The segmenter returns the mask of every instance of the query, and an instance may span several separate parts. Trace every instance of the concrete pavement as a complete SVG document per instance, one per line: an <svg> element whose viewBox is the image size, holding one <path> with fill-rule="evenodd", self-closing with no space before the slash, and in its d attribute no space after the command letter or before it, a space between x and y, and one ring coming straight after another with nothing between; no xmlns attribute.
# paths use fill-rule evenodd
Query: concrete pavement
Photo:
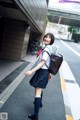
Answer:
<svg viewBox="0 0 80 120"><path fill-rule="evenodd" d="M34 88L29 85L29 83L30 77L25 77L23 80L18 86L8 99L4 104L0 110L0 112L7 112L8 114L8 120L29 120L27 116L29 112L30 113L33 113L33 109L34 93ZM47 87L44 91L43 100L43 107L40 109L39 120L66 120L65 115L65 111L64 107L63 98L61 90L60 79L59 80L59 75L58 73L55 77L54 75L51 81L50 80L48 85Z"/></svg>
<svg viewBox="0 0 80 120"><path fill-rule="evenodd" d="M47 87L44 91L43 102L43 107L44 108L40 109L39 120L76 120L80 120L80 106L79 108L80 102L80 89L69 67L66 62L67 61L64 61L62 66L58 74L54 76L53 77L51 81L49 81L49 83ZM33 113L33 109L34 93L34 88L32 88L29 84L30 77L25 77L24 74L25 71L31 69L34 65L36 62L36 56L28 55L23 61L23 63L26 62L30 63L17 77L6 89L6 90L1 93L3 94L0 94L0 114L3 112L8 114L8 120L29 120L27 116L29 112L30 113ZM75 96L74 94L75 92Z"/></svg>
<svg viewBox="0 0 80 120"><path fill-rule="evenodd" d="M0 96L0 115L3 114L4 114L3 117L6 116L8 117L8 120L29 120L27 116L29 112L30 113L33 113L33 109L34 93L34 88L29 85L29 81L31 77L25 77L24 75L25 71L31 69L34 65L36 62L36 61L33 55L33 59L30 58L30 60L35 60L35 63L33 62L28 65L8 87L4 90ZM48 84L46 89L44 90L43 101L43 106L40 110L39 116L39 120L66 120L65 108L63 98L61 87L59 72L57 75L52 77L52 81L51 79Z"/></svg>

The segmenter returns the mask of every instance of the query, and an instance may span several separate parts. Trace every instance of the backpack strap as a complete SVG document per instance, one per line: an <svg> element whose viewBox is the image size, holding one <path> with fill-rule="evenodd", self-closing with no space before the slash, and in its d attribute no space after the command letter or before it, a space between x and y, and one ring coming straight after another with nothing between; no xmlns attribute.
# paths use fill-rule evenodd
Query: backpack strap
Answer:
<svg viewBox="0 0 80 120"><path fill-rule="evenodd" d="M45 52L50 56L51 56L48 51L44 50L43 52Z"/></svg>
<svg viewBox="0 0 80 120"><path fill-rule="evenodd" d="M47 52L49 56L51 56L48 51L44 50L46 48L48 48L50 52L50 49L46 46L43 48L43 52Z"/></svg>

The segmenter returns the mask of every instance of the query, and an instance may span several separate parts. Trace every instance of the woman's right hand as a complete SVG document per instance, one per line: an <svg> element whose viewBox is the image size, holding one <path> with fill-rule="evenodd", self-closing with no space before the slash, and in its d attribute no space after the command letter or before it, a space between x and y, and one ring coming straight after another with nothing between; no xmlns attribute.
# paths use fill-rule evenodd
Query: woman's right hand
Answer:
<svg viewBox="0 0 80 120"><path fill-rule="evenodd" d="M28 76L32 75L32 71L29 71L25 72L25 75Z"/></svg>

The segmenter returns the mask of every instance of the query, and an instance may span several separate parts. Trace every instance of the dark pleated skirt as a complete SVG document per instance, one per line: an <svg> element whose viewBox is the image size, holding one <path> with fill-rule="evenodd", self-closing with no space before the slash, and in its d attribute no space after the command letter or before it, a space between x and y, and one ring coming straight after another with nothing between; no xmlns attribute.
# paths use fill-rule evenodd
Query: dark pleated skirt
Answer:
<svg viewBox="0 0 80 120"><path fill-rule="evenodd" d="M30 81L30 85L34 87L45 88L46 88L48 81L48 76L49 74L48 69L39 69L38 72L37 70L33 76Z"/></svg>

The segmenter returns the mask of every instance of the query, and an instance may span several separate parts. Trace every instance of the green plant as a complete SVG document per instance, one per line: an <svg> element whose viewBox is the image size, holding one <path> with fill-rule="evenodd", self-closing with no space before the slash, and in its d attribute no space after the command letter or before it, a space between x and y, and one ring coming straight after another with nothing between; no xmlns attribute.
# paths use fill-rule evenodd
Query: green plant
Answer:
<svg viewBox="0 0 80 120"><path fill-rule="evenodd" d="M78 30L78 28L73 26L69 26L68 28L68 32L72 33L76 33Z"/></svg>

